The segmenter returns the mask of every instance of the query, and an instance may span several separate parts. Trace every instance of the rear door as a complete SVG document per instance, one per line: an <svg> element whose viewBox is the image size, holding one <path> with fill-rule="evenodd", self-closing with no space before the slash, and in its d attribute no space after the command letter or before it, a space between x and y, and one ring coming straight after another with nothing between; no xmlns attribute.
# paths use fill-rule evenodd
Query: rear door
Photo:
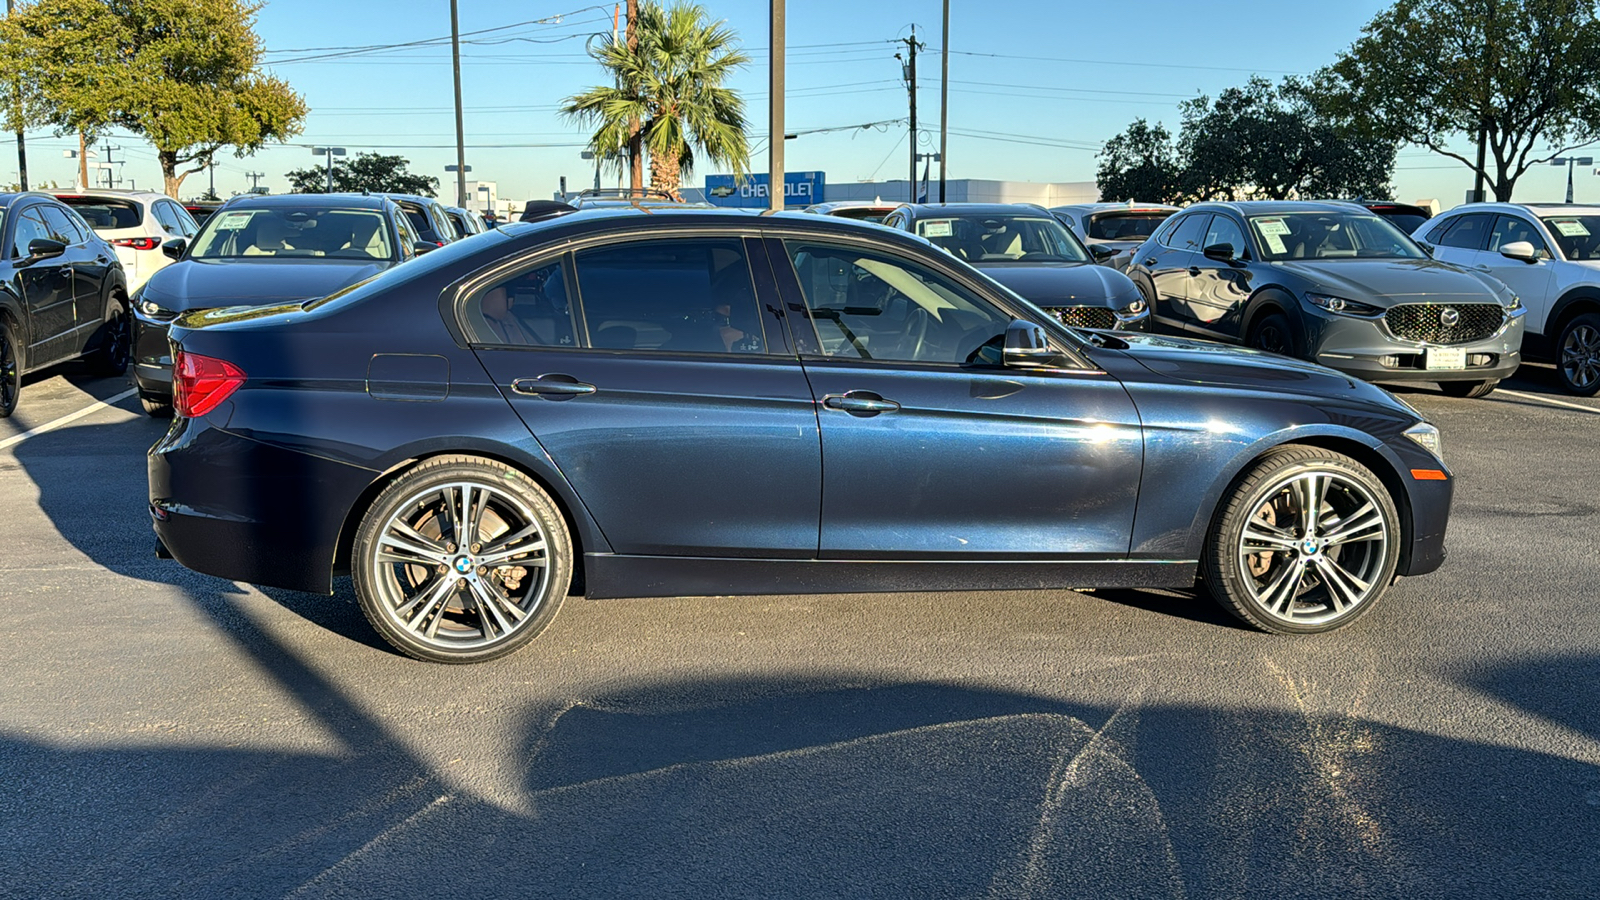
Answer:
<svg viewBox="0 0 1600 900"><path fill-rule="evenodd" d="M58 260L72 267L76 327L79 333L76 342L81 349L104 320L105 285L115 258L99 239L91 240L89 229L81 227L63 210L46 204L38 206L53 237L67 245L67 252Z"/></svg>
<svg viewBox="0 0 1600 900"><path fill-rule="evenodd" d="M536 261L481 281L465 301L463 318L484 366L594 517L618 554L721 557L815 558L822 478L817 420L804 371L790 349L780 308L770 300L772 276L759 241L725 235L623 239Z"/></svg>
<svg viewBox="0 0 1600 900"><path fill-rule="evenodd" d="M1188 309L1188 295L1192 268L1203 258L1199 252L1211 217L1210 213L1201 212L1183 216L1161 240L1146 245L1144 257L1137 261L1150 272L1157 299L1151 314L1163 323L1188 330L1195 324L1195 317Z"/></svg>
<svg viewBox="0 0 1600 900"><path fill-rule="evenodd" d="M68 350L76 324L73 288L73 270L63 257L34 262L18 269L30 325L28 361L31 368L57 361L76 352ZM41 204L36 204L16 214L10 253L19 262L29 257L28 247L34 239L56 240L41 213Z"/></svg>
<svg viewBox="0 0 1600 900"><path fill-rule="evenodd" d="M958 560L1112 558L1127 556L1142 459L1141 428L1131 400L1119 382L1104 373L1089 370L1033 372L998 367L998 344L1013 316L966 282L880 247L835 239L796 238L768 243L815 398L822 435L823 482L820 556L826 559Z"/></svg>

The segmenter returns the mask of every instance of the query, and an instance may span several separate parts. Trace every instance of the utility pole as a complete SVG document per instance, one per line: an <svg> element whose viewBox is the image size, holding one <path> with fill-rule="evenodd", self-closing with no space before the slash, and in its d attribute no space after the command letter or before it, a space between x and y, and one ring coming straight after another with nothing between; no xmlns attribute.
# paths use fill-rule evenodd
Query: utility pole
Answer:
<svg viewBox="0 0 1600 900"><path fill-rule="evenodd" d="M105 174L106 186L108 189L114 187L111 169L112 164L118 164L125 163L126 160L118 161L112 158L114 152L124 149L118 146L108 144L104 146L105 154L104 161L101 165Z"/></svg>
<svg viewBox="0 0 1600 900"><path fill-rule="evenodd" d="M16 133L16 139L18 159L19 179L19 190L28 192L29 186L27 168L25 139L19 115L18 127ZM6 0L6 11L8 16L13 12L14 0ZM21 114L21 99L19 94L17 98L16 112ZM20 85L20 78L16 84Z"/></svg>
<svg viewBox="0 0 1600 900"><path fill-rule="evenodd" d="M909 122L910 144L909 153L910 163L909 168L910 202L917 203L917 158L918 154L917 137L917 90L916 57L920 45L916 38L916 29L913 23L910 36L902 41L908 45L908 55L904 75L909 91Z"/></svg>
<svg viewBox="0 0 1600 900"><path fill-rule="evenodd" d="M342 157L346 155L346 148L338 147L314 147L312 151L313 155L325 155L327 160L327 182L326 193L333 193L333 170L334 166L333 159L336 155Z"/></svg>
<svg viewBox="0 0 1600 900"><path fill-rule="evenodd" d="M949 0L944 0L943 8L941 51L940 143L939 154L940 168L939 191L939 203L946 203L946 179L948 100L949 24Z"/></svg>
<svg viewBox="0 0 1600 900"><path fill-rule="evenodd" d="M785 129L785 97L786 19L785 0L772 0L769 27L769 171L768 176L769 210L782 211L785 207L785 173L784 169Z"/></svg>
<svg viewBox="0 0 1600 900"><path fill-rule="evenodd" d="M265 173L253 172L245 172L246 176L252 181L250 193L256 193L260 178L265 177Z"/></svg>
<svg viewBox="0 0 1600 900"><path fill-rule="evenodd" d="M88 146L85 134L80 130L78 134L79 144L79 184L83 190L90 186L88 179Z"/></svg>
<svg viewBox="0 0 1600 900"><path fill-rule="evenodd" d="M455 123L456 130L458 207L466 208L466 179L467 167L465 162L463 110L461 80L458 10L458 0L450 0L450 11L452 38L452 59L454 83Z"/></svg>
<svg viewBox="0 0 1600 900"><path fill-rule="evenodd" d="M207 167L209 179L206 199L210 200L214 200L218 199L215 189L214 179L215 169L214 159L209 162Z"/></svg>
<svg viewBox="0 0 1600 900"><path fill-rule="evenodd" d="M641 123L637 117L631 117L629 125L628 158L631 195L640 196L643 191L643 152L641 130ZM638 0L627 0L627 19L625 29L625 39L629 52L637 51L638 36L636 29L636 21L638 17ZM781 16L782 0L776 0Z"/></svg>

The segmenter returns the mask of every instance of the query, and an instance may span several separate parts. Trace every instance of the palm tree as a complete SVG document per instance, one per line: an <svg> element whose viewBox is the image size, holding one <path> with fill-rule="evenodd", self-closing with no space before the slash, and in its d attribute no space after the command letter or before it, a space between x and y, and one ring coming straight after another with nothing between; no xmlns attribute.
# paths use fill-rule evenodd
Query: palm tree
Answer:
<svg viewBox="0 0 1600 900"><path fill-rule="evenodd" d="M598 86L569 98L561 111L576 122L596 128L588 144L597 159L628 159L633 126L640 122L638 140L648 152L652 189L677 199L683 177L693 170L696 147L706 161L731 167L738 176L746 173L749 154L743 99L722 83L750 59L736 46L737 34L720 23L712 23L704 6L680 0L665 8L654 2L641 3L635 30L636 46L612 39L594 52L595 59L615 74L615 85Z"/></svg>

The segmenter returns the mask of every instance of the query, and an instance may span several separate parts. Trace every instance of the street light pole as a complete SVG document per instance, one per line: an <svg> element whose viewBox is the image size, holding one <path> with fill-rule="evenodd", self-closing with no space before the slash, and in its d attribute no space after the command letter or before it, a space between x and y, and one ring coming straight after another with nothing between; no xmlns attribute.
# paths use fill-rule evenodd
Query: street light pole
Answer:
<svg viewBox="0 0 1600 900"><path fill-rule="evenodd" d="M939 203L946 203L947 122L948 118L949 0L944 0L941 45L941 85L940 100L941 114L939 160L941 165L939 184Z"/></svg>
<svg viewBox="0 0 1600 900"><path fill-rule="evenodd" d="M466 208L466 167L464 149L464 132L461 78L458 9L458 0L451 0L450 9L452 40L452 59L454 83L455 125L456 130L458 207Z"/></svg>
<svg viewBox="0 0 1600 900"><path fill-rule="evenodd" d="M785 173L784 169L785 129L785 68L786 46L785 0L771 0L769 58L769 177L768 182L769 210L782 211L785 206Z"/></svg>
<svg viewBox="0 0 1600 900"><path fill-rule="evenodd" d="M16 139L18 159L19 187L20 191L29 191L29 185L27 168L25 139L21 121L19 116L16 133ZM13 12L14 0L7 0L6 11L8 16ZM16 99L16 112L21 113L21 99L20 94ZM15 83L20 85L20 79Z"/></svg>
<svg viewBox="0 0 1600 900"><path fill-rule="evenodd" d="M346 149L341 147L314 147L312 151L313 155L325 155L327 160L327 172L326 193L333 193L333 157L346 155Z"/></svg>
<svg viewBox="0 0 1600 900"><path fill-rule="evenodd" d="M1569 204L1574 203L1574 192L1573 171L1575 165L1590 166L1594 163L1593 157L1559 157L1551 160L1551 164L1556 166L1567 165L1568 171L1566 198L1565 202Z"/></svg>

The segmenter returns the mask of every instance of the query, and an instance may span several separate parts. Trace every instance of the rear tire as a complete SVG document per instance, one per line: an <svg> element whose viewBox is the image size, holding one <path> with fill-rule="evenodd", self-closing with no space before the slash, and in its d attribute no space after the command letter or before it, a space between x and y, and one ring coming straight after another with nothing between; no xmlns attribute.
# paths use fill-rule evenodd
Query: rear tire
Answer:
<svg viewBox="0 0 1600 900"><path fill-rule="evenodd" d="M153 418L172 418L174 413L171 400L164 400L141 393L139 399L146 414Z"/></svg>
<svg viewBox="0 0 1600 900"><path fill-rule="evenodd" d="M1283 314L1271 313L1260 319L1252 325L1247 343L1252 348L1286 356L1295 356L1294 343L1289 321Z"/></svg>
<svg viewBox="0 0 1600 900"><path fill-rule="evenodd" d="M1493 392L1498 384L1499 379L1482 381L1460 381L1440 382L1439 387L1445 395L1453 397L1470 399L1484 397Z"/></svg>
<svg viewBox="0 0 1600 900"><path fill-rule="evenodd" d="M503 463L465 455L434 458L405 473L383 490L363 518L355 539L351 560L352 577L360 606L374 629L399 651L423 661L472 664L508 655L536 637L551 623L568 591L573 571L572 544L563 515L546 492L524 474Z"/></svg>
<svg viewBox="0 0 1600 900"><path fill-rule="evenodd" d="M132 333L132 318L127 303L118 297L112 301L116 309L112 316L106 321L97 337L97 344L88 357L93 373L103 377L112 377L125 374L131 361Z"/></svg>
<svg viewBox="0 0 1600 900"><path fill-rule="evenodd" d="M1207 590L1225 608L1256 629L1281 634L1320 633L1343 627L1376 606L1394 579L1402 538L1396 506L1382 482L1369 470L1348 456L1314 447L1288 447L1266 456L1236 481L1219 506L1206 539L1202 574Z"/></svg>
<svg viewBox="0 0 1600 900"><path fill-rule="evenodd" d="M22 362L18 354L15 334L9 321L0 317L0 418L8 418L15 410L20 399Z"/></svg>
<svg viewBox="0 0 1600 900"><path fill-rule="evenodd" d="M1600 391L1600 315L1588 313L1576 317L1563 327L1557 341L1557 369L1563 388L1569 393L1580 396L1592 396Z"/></svg>

